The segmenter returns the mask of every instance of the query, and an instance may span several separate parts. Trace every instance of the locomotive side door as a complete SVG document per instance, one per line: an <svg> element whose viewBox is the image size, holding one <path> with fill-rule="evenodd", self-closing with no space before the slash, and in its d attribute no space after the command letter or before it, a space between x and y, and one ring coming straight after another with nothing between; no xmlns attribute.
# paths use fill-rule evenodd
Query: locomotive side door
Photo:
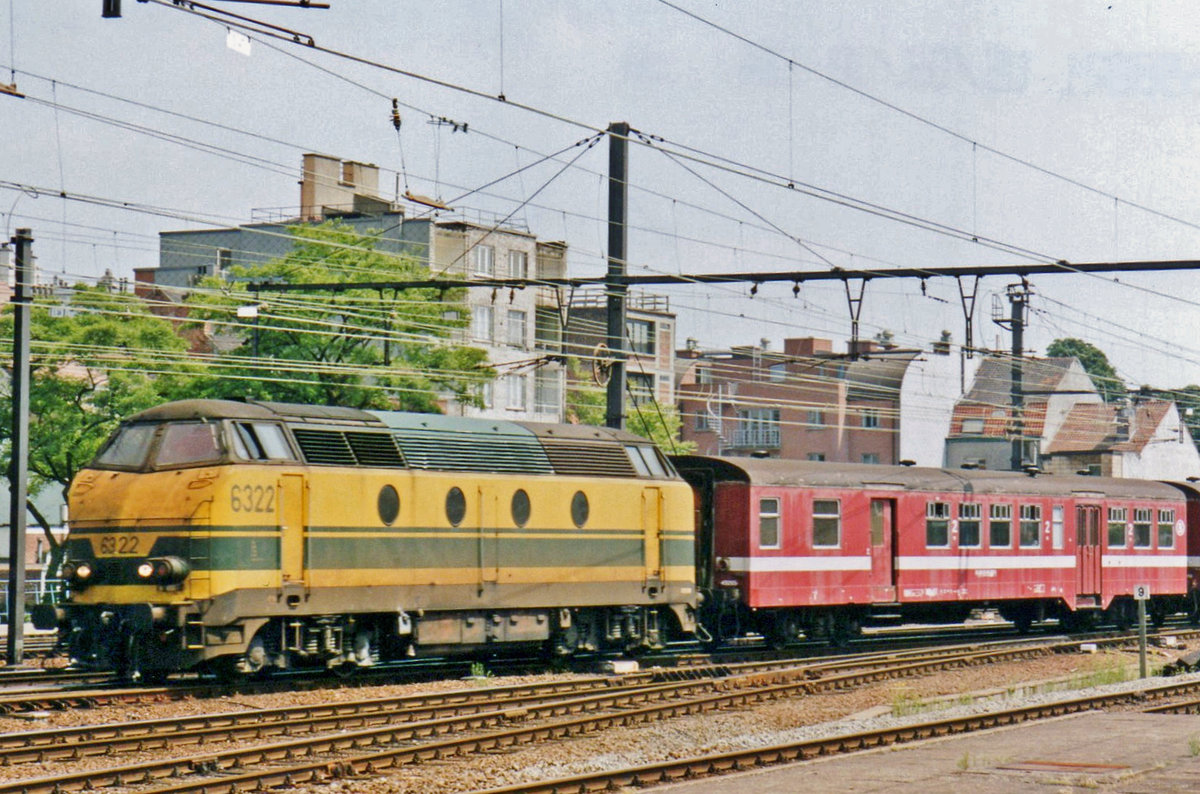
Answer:
<svg viewBox="0 0 1200 794"><path fill-rule="evenodd" d="M896 584L894 559L896 552L895 521L896 504L894 499L879 499L873 498L870 502L870 527L871 584L872 600L876 602L891 602L896 600Z"/></svg>
<svg viewBox="0 0 1200 794"><path fill-rule="evenodd" d="M277 517L280 534L280 566L283 583L303 584L306 580L305 573L306 556L305 551L306 520L305 497L305 479L303 475L293 474L282 474L278 482L278 508Z"/></svg>
<svg viewBox="0 0 1200 794"><path fill-rule="evenodd" d="M1099 595L1101 591L1101 581L1102 561L1100 543L1100 507L1096 505L1078 505L1076 512L1076 581L1076 595Z"/></svg>
<svg viewBox="0 0 1200 794"><path fill-rule="evenodd" d="M481 485L478 490L480 510L479 517L477 542L480 585L497 583L499 576L499 526L498 511L499 495L493 487L486 487Z"/></svg>
<svg viewBox="0 0 1200 794"><path fill-rule="evenodd" d="M642 493L642 511L644 575L648 586L659 586L662 574L661 568L662 548L662 490L657 487L646 487Z"/></svg>

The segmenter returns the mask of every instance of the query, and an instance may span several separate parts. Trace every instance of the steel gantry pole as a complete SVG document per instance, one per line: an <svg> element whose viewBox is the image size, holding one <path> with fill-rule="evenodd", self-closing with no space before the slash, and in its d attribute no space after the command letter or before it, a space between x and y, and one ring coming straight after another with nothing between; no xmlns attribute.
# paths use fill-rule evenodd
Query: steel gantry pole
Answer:
<svg viewBox="0 0 1200 794"><path fill-rule="evenodd" d="M7 658L9 665L19 665L23 660L23 631L25 616L25 567L28 487L30 340L30 306L32 299L31 231L20 227L12 240L16 250L16 276L13 297L14 311L12 389L12 423L10 479L9 567L7 598Z"/></svg>
<svg viewBox="0 0 1200 794"><path fill-rule="evenodd" d="M626 295L629 288L625 282L627 257L627 159L629 124L621 122L611 124L609 129L608 238L607 274L605 284L607 315L607 342L612 358L611 374L607 386L606 427L624 429L625 424L626 344Z"/></svg>

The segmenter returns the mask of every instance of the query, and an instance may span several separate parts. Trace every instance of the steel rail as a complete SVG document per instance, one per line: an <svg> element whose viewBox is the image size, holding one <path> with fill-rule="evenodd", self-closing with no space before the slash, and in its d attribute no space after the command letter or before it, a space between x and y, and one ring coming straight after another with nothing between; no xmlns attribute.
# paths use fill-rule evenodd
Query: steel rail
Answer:
<svg viewBox="0 0 1200 794"><path fill-rule="evenodd" d="M212 753L201 758L174 758L0 784L0 792L62 792L117 785L145 785L170 777L174 781L164 791L235 791L287 782L298 783L348 771L363 775L367 770L527 743L730 707L741 707L817 691L842 689L890 676L903 676L1018 656L1022 649L1006 648L989 652L958 652L942 660L924 659L813 680L804 668L749 674L721 680L672 682L625 693L606 693L523 707L508 708L399 726L376 727ZM350 758L315 762L303 760L326 754L352 752L387 744L437 737L453 733L456 738L384 750ZM496 731L503 724L555 718L570 714L586 715L544 724ZM238 773L243 767L285 763L286 767ZM182 781L180 776L220 773L222 778ZM1028 646L1024 652L1035 655L1051 652L1046 646ZM482 735L457 736L467 731L493 730Z"/></svg>

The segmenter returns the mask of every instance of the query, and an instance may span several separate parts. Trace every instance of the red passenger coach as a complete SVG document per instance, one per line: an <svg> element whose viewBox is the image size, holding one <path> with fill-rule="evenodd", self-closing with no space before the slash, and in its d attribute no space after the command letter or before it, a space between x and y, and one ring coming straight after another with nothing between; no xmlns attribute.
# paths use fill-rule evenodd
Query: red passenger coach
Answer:
<svg viewBox="0 0 1200 794"><path fill-rule="evenodd" d="M961 620L974 608L990 606L1025 630L1036 620L1057 617L1072 626L1086 625L1102 614L1123 625L1137 612L1132 597L1136 585L1149 585L1152 616L1159 620L1187 593L1186 501L1178 488L1156 482L1088 477L1031 476L1019 473L826 463L771 459L680 456L673 461L697 491L698 583L706 595L707 624L722 640L754 631L782 643L804 634L840 640L872 616L885 613L923 620Z"/></svg>

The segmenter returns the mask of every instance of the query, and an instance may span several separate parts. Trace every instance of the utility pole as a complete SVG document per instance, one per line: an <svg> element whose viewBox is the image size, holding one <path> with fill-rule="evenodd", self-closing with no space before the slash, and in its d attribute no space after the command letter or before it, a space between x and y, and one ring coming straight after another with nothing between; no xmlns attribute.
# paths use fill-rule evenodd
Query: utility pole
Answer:
<svg viewBox="0 0 1200 794"><path fill-rule="evenodd" d="M1021 471L1023 466L1024 438L1023 415L1023 333L1025 321L1025 311L1031 291L1025 283L1008 286L1007 295L1011 305L1010 321L1012 334L1011 383L1012 441L1010 465L1013 471Z"/></svg>
<svg viewBox="0 0 1200 794"><path fill-rule="evenodd" d="M14 306L12 390L12 428L10 480L10 506L9 571L7 597L8 610L7 661L12 667L23 662L23 630L25 618L25 566L28 486L30 343L30 312L32 300L32 238L30 228L18 228L12 240L15 247L15 289L11 300Z"/></svg>
<svg viewBox="0 0 1200 794"><path fill-rule="evenodd" d="M607 386L606 427L625 429L626 345L626 295L628 287L622 279L626 276L627 214L627 157L629 125L623 121L609 125L608 246L608 266L605 284L607 315L607 342L612 358L611 374Z"/></svg>

